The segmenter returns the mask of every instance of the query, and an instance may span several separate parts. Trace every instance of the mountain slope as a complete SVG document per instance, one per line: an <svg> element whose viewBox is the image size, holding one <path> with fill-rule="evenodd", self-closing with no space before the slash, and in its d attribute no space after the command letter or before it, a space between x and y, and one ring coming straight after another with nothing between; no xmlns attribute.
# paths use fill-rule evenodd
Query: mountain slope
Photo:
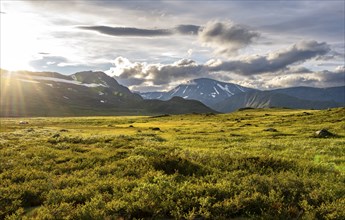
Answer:
<svg viewBox="0 0 345 220"><path fill-rule="evenodd" d="M323 109L342 106L341 104L333 101L315 101L299 99L295 97L284 94L279 93L272 91L252 91L250 92L237 94L223 101L214 106L216 110L222 112L231 112L236 110L240 108L250 107L255 108L260 108L281 107L301 109Z"/></svg>
<svg viewBox="0 0 345 220"><path fill-rule="evenodd" d="M182 97L186 99L197 100L212 108L213 108L215 104L228 98L236 94L255 90L248 88L235 84L222 82L216 80L205 78L200 78L192 80L185 84L182 84L176 87L172 90L168 92L149 92L139 94L145 99L153 99L166 100L170 99L175 96Z"/></svg>
<svg viewBox="0 0 345 220"><path fill-rule="evenodd" d="M309 100L314 101L334 101L340 103L345 104L345 86L340 86L342 87L321 88L305 87L296 87L280 89L272 90L274 92L284 94L295 97L301 99Z"/></svg>
<svg viewBox="0 0 345 220"><path fill-rule="evenodd" d="M173 114L178 114L197 113L202 113L211 112L216 113L215 111L211 110L205 105L198 101L194 100L187 100L180 97L174 97L169 100L165 101L159 100L146 100L144 104L146 109L150 112L164 114L162 113ZM180 107L183 106L183 108Z"/></svg>
<svg viewBox="0 0 345 220"><path fill-rule="evenodd" d="M64 116L87 115L132 115L166 113L172 114L197 112L201 113L214 111L206 107L201 102L193 102L189 105L183 102L176 102L174 108L169 108L171 102L164 102L160 103L160 111L155 111L150 107L150 103L143 99L140 95L132 93L128 88L118 84L116 80L102 72L82 72L67 76L58 73L32 72L26 72L22 71L13 73L1 73L1 97L0 116L4 117L19 116ZM165 113L164 109L170 110Z"/></svg>

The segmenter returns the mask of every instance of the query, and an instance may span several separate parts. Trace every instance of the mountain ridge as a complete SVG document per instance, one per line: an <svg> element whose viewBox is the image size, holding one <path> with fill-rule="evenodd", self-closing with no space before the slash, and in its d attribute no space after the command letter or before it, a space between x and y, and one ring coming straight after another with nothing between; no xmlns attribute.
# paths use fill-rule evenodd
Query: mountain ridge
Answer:
<svg viewBox="0 0 345 220"><path fill-rule="evenodd" d="M248 107L253 108L269 108L274 107L298 109L325 109L329 108L342 107L343 105L334 101L315 101L300 99L299 98L284 94L271 91L252 91L247 93L237 94L217 104L214 109L221 112L231 112L239 109Z"/></svg>

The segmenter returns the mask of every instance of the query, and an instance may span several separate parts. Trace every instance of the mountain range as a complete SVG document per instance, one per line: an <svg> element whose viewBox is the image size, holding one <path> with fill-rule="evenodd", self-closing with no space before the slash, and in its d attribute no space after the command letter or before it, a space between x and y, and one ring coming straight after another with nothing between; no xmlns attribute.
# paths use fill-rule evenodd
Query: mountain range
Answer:
<svg viewBox="0 0 345 220"><path fill-rule="evenodd" d="M311 109L321 109L345 106L345 86L328 88L298 87L261 91L257 89L249 88L230 83L226 83L211 79L202 78L189 81L185 84L182 84L167 92L152 92L140 93L141 96L146 99L154 99L167 100L174 96L178 96L187 99L191 99L198 100L211 108L221 112L231 112L241 108L249 107L256 108L283 107L288 108Z"/></svg>
<svg viewBox="0 0 345 220"><path fill-rule="evenodd" d="M158 92L134 93L124 86L119 84L115 79L100 71L88 71L80 72L70 75L64 75L52 72L34 72L22 71L12 72L1 70L1 95L0 116L4 117L39 116L112 115L147 115L170 114L203 113L231 112L244 107L261 108L278 107L308 109L321 109L345 106L345 86L328 88L296 87L262 91L256 89L244 87L236 84L223 82L206 78L195 79L182 84L167 92Z"/></svg>
<svg viewBox="0 0 345 220"><path fill-rule="evenodd" d="M49 72L30 72L24 71L14 72L1 71L1 95L0 116L4 117L39 116L54 116L97 115L149 115L168 114L203 113L216 112L198 101L185 100L181 98L174 98L165 101L157 100L144 100L140 95L133 93L126 87L119 84L114 78L109 76L102 72L95 72L91 71L79 72L68 76L57 73Z"/></svg>

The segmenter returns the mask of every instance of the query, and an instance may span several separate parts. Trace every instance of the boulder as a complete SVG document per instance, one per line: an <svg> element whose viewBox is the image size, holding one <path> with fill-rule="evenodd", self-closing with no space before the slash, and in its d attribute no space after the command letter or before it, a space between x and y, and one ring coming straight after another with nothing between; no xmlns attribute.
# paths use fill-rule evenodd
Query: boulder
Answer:
<svg viewBox="0 0 345 220"><path fill-rule="evenodd" d="M326 129L322 129L320 130L315 132L315 136L318 137L322 138L333 137L336 135L330 132Z"/></svg>
<svg viewBox="0 0 345 220"><path fill-rule="evenodd" d="M151 130L156 131L160 131L160 128L158 127L154 127L152 128L151 129Z"/></svg>
<svg viewBox="0 0 345 220"><path fill-rule="evenodd" d="M264 129L263 131L272 132L277 132L277 129L273 128L266 128L268 129Z"/></svg>

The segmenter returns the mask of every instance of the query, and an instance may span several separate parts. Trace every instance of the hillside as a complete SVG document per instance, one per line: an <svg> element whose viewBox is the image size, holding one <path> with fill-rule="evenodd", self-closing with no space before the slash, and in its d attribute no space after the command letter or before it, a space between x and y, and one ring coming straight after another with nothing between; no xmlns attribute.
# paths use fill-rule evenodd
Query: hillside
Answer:
<svg viewBox="0 0 345 220"><path fill-rule="evenodd" d="M221 112L231 112L241 108L251 107L252 108L268 108L275 107L297 109L323 109L335 107L340 107L343 105L334 101L317 101L305 100L281 93L279 93L272 91L252 91L254 92L249 92L235 95L215 105L213 108Z"/></svg>
<svg viewBox="0 0 345 220"><path fill-rule="evenodd" d="M345 105L345 86L340 86L342 87L321 88L305 87L297 87L280 89L272 90L274 92L284 94L295 97L301 99L315 101L332 101Z"/></svg>
<svg viewBox="0 0 345 220"><path fill-rule="evenodd" d="M345 136L345 108L325 110L253 109L226 114L213 115L209 114L165 115L158 117L72 117L50 118L1 118L0 143L0 219L49 219L233 219L306 219L344 219L345 191L344 179L345 169L345 154L344 150ZM326 129L334 135L323 138L315 136L315 132L321 129ZM28 124L19 124L24 120Z"/></svg>

